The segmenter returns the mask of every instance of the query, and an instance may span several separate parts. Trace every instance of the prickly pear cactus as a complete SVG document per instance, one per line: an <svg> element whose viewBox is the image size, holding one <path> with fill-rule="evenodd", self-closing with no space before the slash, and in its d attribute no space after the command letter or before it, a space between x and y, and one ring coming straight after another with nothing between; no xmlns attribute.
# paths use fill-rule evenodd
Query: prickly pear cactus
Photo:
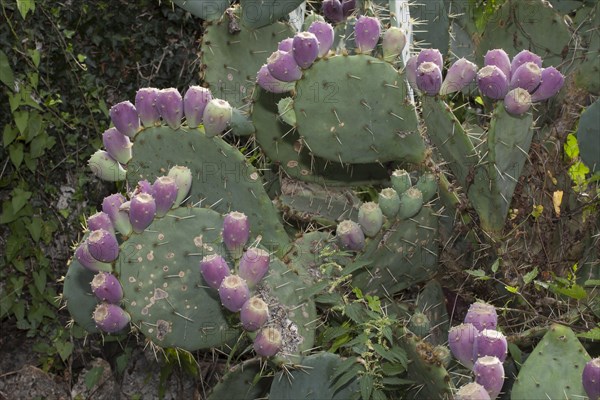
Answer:
<svg viewBox="0 0 600 400"><path fill-rule="evenodd" d="M549 330L530 355L522 366L512 390L511 398L516 400L536 398L575 398L579 397L584 398L586 394L583 387L581 377L584 366L591 359L571 329L567 327L555 324L551 326ZM546 367L553 364L552 369Z"/></svg>

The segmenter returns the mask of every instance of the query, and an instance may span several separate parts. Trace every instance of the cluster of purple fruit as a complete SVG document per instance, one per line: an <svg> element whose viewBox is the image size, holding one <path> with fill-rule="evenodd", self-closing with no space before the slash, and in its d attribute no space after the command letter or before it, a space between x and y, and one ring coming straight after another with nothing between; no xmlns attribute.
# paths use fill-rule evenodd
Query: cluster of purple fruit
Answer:
<svg viewBox="0 0 600 400"><path fill-rule="evenodd" d="M209 89L198 86L190 86L183 97L176 88L161 89L151 88L143 88L138 90L135 99L135 105L128 101L123 101L110 108L110 116L114 126L103 132L103 143L106 150L99 150L91 158L90 165L101 178L111 180L120 164L126 164L132 157L132 145L131 140L145 127L159 126L162 120L173 129L177 129L181 126L184 115L188 128L196 128L202 123L206 136L213 137L225 131L232 118L232 108L228 102L220 99L214 99Z"/></svg>
<svg viewBox="0 0 600 400"><path fill-rule="evenodd" d="M382 211L378 204L374 202L365 202L360 206L357 221L347 220L341 221L336 228L336 238L339 246L344 250L357 251L361 251L365 245L365 236L369 237L373 237L379 232L383 225L384 220Z"/></svg>
<svg viewBox="0 0 600 400"><path fill-rule="evenodd" d="M450 66L444 79L442 79L443 61L441 53L436 49L425 49L418 54L410 58L406 68L407 78L411 86L430 96L450 94L461 90L476 79L479 90L485 96L494 100L504 100L506 111L514 115L520 115L528 111L532 103L543 101L557 94L564 84L564 76L554 67L542 68L542 58L527 50L523 50L515 56L511 62L506 52L500 48L488 51L484 58L484 67L478 70L475 64L463 58L459 59Z"/></svg>
<svg viewBox="0 0 600 400"><path fill-rule="evenodd" d="M328 23L321 21L314 21L307 31L297 33L293 38L287 38L278 43L278 48L267 60L267 64L262 66L257 75L257 83L264 89L270 92L279 93L291 90L288 83L299 80L302 76L302 69L309 68L318 57L324 57L329 51L333 43L334 37L333 27Z"/></svg>
<svg viewBox="0 0 600 400"><path fill-rule="evenodd" d="M91 283L93 293L102 301L94 311L93 318L98 328L105 332L111 333L118 332L130 322L130 316L118 306L123 296L123 290L117 278L109 272L113 269L111 263L118 258L120 249L116 234L119 233L126 237L134 233L141 233L151 224L155 217L163 217L171 208L178 207L188 194L192 180L191 171L186 167L174 166L166 176L158 177L153 184L141 180L128 201L120 192L104 198L101 211L87 218L87 226L91 234L75 249L75 259L84 267L96 274Z"/></svg>
<svg viewBox="0 0 600 400"><path fill-rule="evenodd" d="M557 94L564 84L564 76L554 67L543 68L541 57L527 50L523 50L510 60L506 52L501 49L495 49L487 52L484 58L484 67L477 72L477 84L482 94L492 99L497 100L503 99L507 111L512 114L519 115L528 111L532 103L543 101Z"/></svg>
<svg viewBox="0 0 600 400"><path fill-rule="evenodd" d="M226 247L235 258L239 258L237 274L232 274L231 269L226 260L220 254L213 254L203 257L200 263L200 271L206 283L211 287L218 290L220 300L222 305L228 310L235 313L239 312L242 327L249 332L259 331L254 341L254 348L257 354L264 357L270 357L274 355L280 350L282 343L281 333L275 327L264 327L269 318L269 309L267 303L259 296L250 296L250 291L261 281L268 271L270 260L270 254L266 251L257 247L251 247L243 250L249 238L249 224L246 214L235 211L225 215L222 232L223 241ZM235 256L241 254L241 258Z"/></svg>
<svg viewBox="0 0 600 400"><path fill-rule="evenodd" d="M347 18L355 11L356 5L356 0L324 0L321 5L321 9L325 17L332 22L336 24L342 22Z"/></svg>
<svg viewBox="0 0 600 400"><path fill-rule="evenodd" d="M600 357L597 357L588 362L585 366L583 370L582 377L582 382L584 389L591 400L600 400Z"/></svg>
<svg viewBox="0 0 600 400"><path fill-rule="evenodd" d="M496 330L497 324L497 314L494 306L484 303L475 302L471 305L468 311L463 324L451 328L448 337L449 346L455 358L466 367L472 369L475 376L475 382L461 387L454 398L460 400L487 399L496 399L500 393L505 379L503 363L506 358L508 349L506 337L500 332Z"/></svg>

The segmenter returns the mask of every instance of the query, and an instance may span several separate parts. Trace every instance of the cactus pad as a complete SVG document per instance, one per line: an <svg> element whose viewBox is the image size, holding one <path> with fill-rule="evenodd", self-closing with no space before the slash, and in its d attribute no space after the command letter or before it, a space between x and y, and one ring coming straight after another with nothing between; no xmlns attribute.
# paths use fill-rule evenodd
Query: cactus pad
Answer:
<svg viewBox="0 0 600 400"><path fill-rule="evenodd" d="M96 325L92 317L92 314L95 308L100 302L98 298L93 293L90 284L94 277L95 273L82 266L78 261L73 259L70 264L64 282L63 295L68 310L75 322L91 333L98 332Z"/></svg>

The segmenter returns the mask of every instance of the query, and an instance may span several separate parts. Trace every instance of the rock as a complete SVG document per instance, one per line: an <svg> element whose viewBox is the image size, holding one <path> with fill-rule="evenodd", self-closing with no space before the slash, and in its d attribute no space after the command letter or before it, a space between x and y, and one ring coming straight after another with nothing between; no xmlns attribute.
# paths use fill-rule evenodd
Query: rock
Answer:
<svg viewBox="0 0 600 400"><path fill-rule="evenodd" d="M65 382L61 382L58 377L47 373L38 368L30 365L26 365L20 370L8 374L4 374L0 380L0 398L13 399L28 399L41 398L47 400L70 400L71 397L69 393L68 386Z"/></svg>

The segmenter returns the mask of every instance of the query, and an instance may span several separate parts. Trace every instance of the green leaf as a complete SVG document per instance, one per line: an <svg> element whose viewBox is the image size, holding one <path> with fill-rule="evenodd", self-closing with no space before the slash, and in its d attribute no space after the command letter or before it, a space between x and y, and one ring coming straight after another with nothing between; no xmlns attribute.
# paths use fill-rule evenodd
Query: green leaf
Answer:
<svg viewBox="0 0 600 400"><path fill-rule="evenodd" d="M45 133L33 139L30 145L30 154L32 159L38 158L44 155L46 149L48 144L47 142L50 137Z"/></svg>
<svg viewBox="0 0 600 400"><path fill-rule="evenodd" d="M55 344L56 349L60 357L63 362L67 360L71 355L73 351L74 347L73 343L68 341L57 341ZM102 375L101 373L100 376ZM86 377L87 379L87 374ZM87 381L86 384L87 386Z"/></svg>
<svg viewBox="0 0 600 400"><path fill-rule="evenodd" d="M13 142L16 137L17 137L18 133L17 129L13 128L10 124L6 124L4 128L3 135L3 145L5 148Z"/></svg>
<svg viewBox="0 0 600 400"><path fill-rule="evenodd" d="M518 346L513 343L509 343L508 345L508 349L510 353L511 356L518 366L522 365L522 353Z"/></svg>
<svg viewBox="0 0 600 400"><path fill-rule="evenodd" d="M41 54L37 49L33 49L28 51L33 63L34 63L35 67L38 68L40 63Z"/></svg>
<svg viewBox="0 0 600 400"><path fill-rule="evenodd" d="M357 364L356 364L347 371L334 379L335 383L332 387L334 392L338 390L351 381L356 378L357 374L362 368Z"/></svg>
<svg viewBox="0 0 600 400"><path fill-rule="evenodd" d="M578 337L583 338L590 339L596 341L600 341L600 327L596 327L590 330L590 331L578 334L577 335Z"/></svg>
<svg viewBox="0 0 600 400"><path fill-rule="evenodd" d="M33 0L17 0L17 7L23 19L26 19L27 14L31 11L31 12L35 11L35 1Z"/></svg>
<svg viewBox="0 0 600 400"><path fill-rule="evenodd" d="M7 56L1 49L0 52L0 81L6 85L10 90L14 90L15 88L14 75Z"/></svg>
<svg viewBox="0 0 600 400"><path fill-rule="evenodd" d="M366 375L366 374L361 377L359 382L360 386L361 396L362 400L369 400L371 396L373 389L373 376L371 375Z"/></svg>
<svg viewBox="0 0 600 400"><path fill-rule="evenodd" d="M518 292L518 287L515 287L506 285L505 288L508 291L514 294L517 294Z"/></svg>
<svg viewBox="0 0 600 400"><path fill-rule="evenodd" d="M19 188L15 188L12 193L12 197L11 201L13 209L13 211L15 214L19 211L25 206L32 195L32 192L25 191Z"/></svg>
<svg viewBox="0 0 600 400"><path fill-rule="evenodd" d="M29 232L33 240L37 243L40 239L42 231L42 227L43 221L41 217L37 216L33 217L31 222L28 224L27 229Z"/></svg>
<svg viewBox="0 0 600 400"><path fill-rule="evenodd" d="M40 293L44 293L46 284L47 278L46 272L43 270L39 270L41 271L33 271L32 274L34 280L34 284L36 288Z"/></svg>
<svg viewBox="0 0 600 400"><path fill-rule="evenodd" d="M533 281L537 276L538 274L538 269L536 266L533 270L525 274L523 278L524 282L526 285Z"/></svg>
<svg viewBox="0 0 600 400"><path fill-rule="evenodd" d="M91 390L93 388L98 384L102 376L104 371L104 367L94 367L87 372L85 376L85 383L87 388Z"/></svg>
<svg viewBox="0 0 600 400"><path fill-rule="evenodd" d="M362 303L351 303L346 305L344 309L344 313L352 320L358 324L366 323L369 319L369 318L364 307Z"/></svg>
<svg viewBox="0 0 600 400"><path fill-rule="evenodd" d="M40 134L42 127L42 118L39 113L34 111L29 116L28 124L28 128L26 142L30 142L33 139Z"/></svg>
<svg viewBox="0 0 600 400"><path fill-rule="evenodd" d="M381 365L384 375L388 376L392 376L401 374L405 372L406 371L405 367L401 364L396 362L385 362Z"/></svg>
<svg viewBox="0 0 600 400"><path fill-rule="evenodd" d="M578 300L584 299L588 296L586 291L582 286L575 284L570 287L562 287L558 285L554 284L549 284L549 288L553 293L564 295L571 298Z"/></svg>
<svg viewBox="0 0 600 400"><path fill-rule="evenodd" d="M494 262L491 267L492 272L495 273L498 271L500 263L500 258L497 258Z"/></svg>
<svg viewBox="0 0 600 400"><path fill-rule="evenodd" d="M16 111L13 113L13 117L18 130L23 135L28 125L29 116L29 112L25 111Z"/></svg>
<svg viewBox="0 0 600 400"><path fill-rule="evenodd" d="M375 400L387 400L387 397L383 391L379 389L375 389L372 394L372 399Z"/></svg>
<svg viewBox="0 0 600 400"><path fill-rule="evenodd" d="M11 113L18 109L19 105L21 104L21 100L22 98L20 93L10 94L9 92L8 98L9 96L9 101Z"/></svg>
<svg viewBox="0 0 600 400"><path fill-rule="evenodd" d="M476 277L479 280L488 280L491 278L486 275L485 271L484 271L480 269L476 270L465 270L465 272L472 276Z"/></svg>
<svg viewBox="0 0 600 400"><path fill-rule="evenodd" d="M415 382L412 380L405 379L396 377L384 377L382 380L384 385L387 387L388 386L394 386L409 385L413 385Z"/></svg>
<svg viewBox="0 0 600 400"><path fill-rule="evenodd" d="M326 293L315 297L315 302L322 304L333 305L337 305L341 303L342 303L342 296L338 293L333 292L335 293Z"/></svg>
<svg viewBox="0 0 600 400"><path fill-rule="evenodd" d="M564 151L569 160L571 160L575 159L579 157L579 148L576 136L572 133L568 133L564 146Z"/></svg>

